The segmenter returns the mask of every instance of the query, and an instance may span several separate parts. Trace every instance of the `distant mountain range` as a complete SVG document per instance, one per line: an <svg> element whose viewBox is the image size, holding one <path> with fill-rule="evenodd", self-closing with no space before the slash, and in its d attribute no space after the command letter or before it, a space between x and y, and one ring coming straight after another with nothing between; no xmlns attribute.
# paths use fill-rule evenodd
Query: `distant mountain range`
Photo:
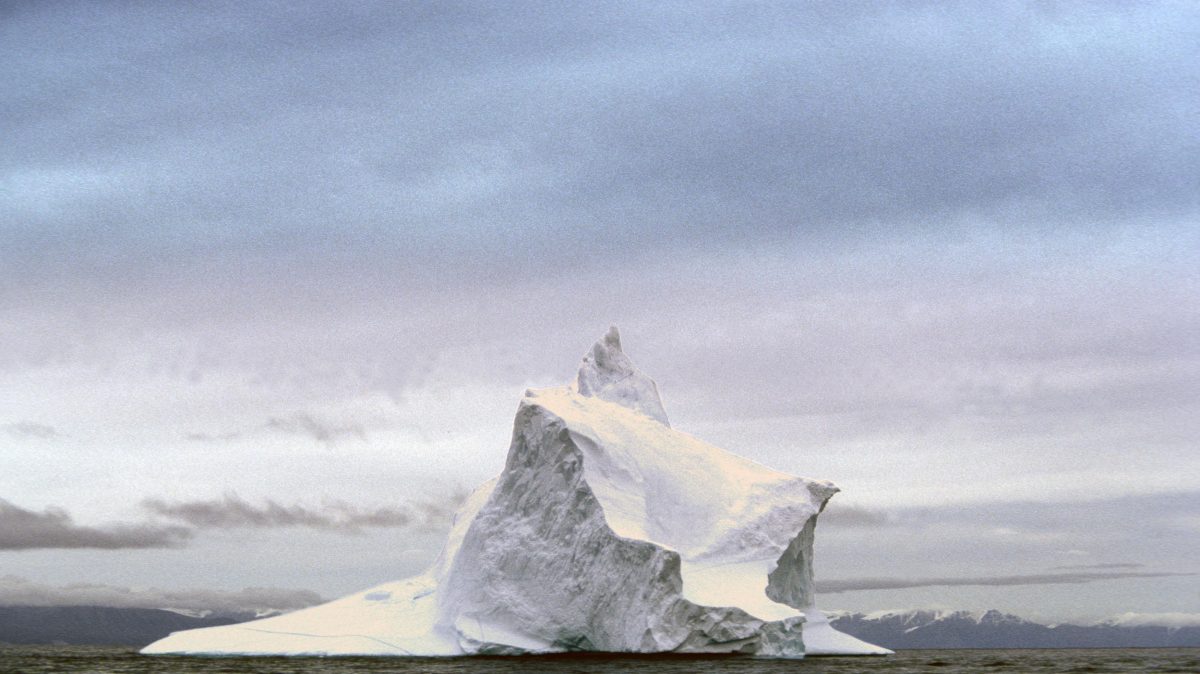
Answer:
<svg viewBox="0 0 1200 674"><path fill-rule="evenodd" d="M835 628L859 638L892 649L1019 648L1200 647L1200 614L1131 614L1088 625L1063 624L1045 625L994 610L982 612L923 610L878 611L867 614L833 611L826 612Z"/></svg>
<svg viewBox="0 0 1200 674"><path fill-rule="evenodd" d="M85 606L46 607L0 606L0 644L126 645L140 647L159 639L174 631L236 623L255 618L252 614L226 616L194 617L166 610L138 608L120 608Z"/></svg>
<svg viewBox="0 0 1200 674"><path fill-rule="evenodd" d="M834 627L853 636L893 649L1015 648L1152 647L1200 647L1200 614L1131 614L1089 625L1045 625L993 610L984 612L921 610L867 612L827 611ZM237 623L256 617L249 614L197 617L159 609L91 607L0 607L0 644L102 644L141 647L178 630Z"/></svg>

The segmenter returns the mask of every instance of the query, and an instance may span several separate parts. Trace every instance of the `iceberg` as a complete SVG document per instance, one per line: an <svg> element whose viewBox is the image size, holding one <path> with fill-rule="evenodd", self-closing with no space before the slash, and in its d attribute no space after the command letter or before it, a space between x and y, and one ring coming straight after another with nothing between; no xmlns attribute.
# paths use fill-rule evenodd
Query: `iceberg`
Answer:
<svg viewBox="0 0 1200 674"><path fill-rule="evenodd" d="M573 385L525 392L516 413L511 444L502 474L473 491L457 514L443 550L427 572L307 609L241 624L176 632L142 649L147 654L460 656L537 654L588 651L639 653L740 653L763 657L800 658L808 654L885 654L891 652L837 631L814 605L812 556L816 518L837 488L829 482L786 475L671 428L655 382L637 369L624 352L615 326L586 353Z"/></svg>

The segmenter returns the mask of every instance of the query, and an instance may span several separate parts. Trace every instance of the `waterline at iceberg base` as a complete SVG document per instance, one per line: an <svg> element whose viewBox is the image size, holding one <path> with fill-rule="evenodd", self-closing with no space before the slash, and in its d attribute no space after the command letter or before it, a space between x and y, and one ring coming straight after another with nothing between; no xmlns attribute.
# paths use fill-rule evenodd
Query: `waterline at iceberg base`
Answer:
<svg viewBox="0 0 1200 674"><path fill-rule="evenodd" d="M614 327L584 357L575 383L568 387L527 391L519 406L505 468L499 476L478 488L458 512L444 549L427 573L299 611L247 623L177 632L144 648L146 654L458 656L596 651L650 653L739 653L792 659L817 654L885 654L891 652L836 631L814 605L812 555L815 519L837 488L830 483L780 473L671 429L654 382L635 368L623 351Z"/></svg>

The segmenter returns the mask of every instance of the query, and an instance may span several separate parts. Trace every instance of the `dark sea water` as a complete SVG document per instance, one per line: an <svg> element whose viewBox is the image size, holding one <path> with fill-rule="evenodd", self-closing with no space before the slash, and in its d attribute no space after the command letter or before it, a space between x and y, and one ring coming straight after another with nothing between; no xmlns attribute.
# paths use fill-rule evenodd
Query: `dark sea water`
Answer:
<svg viewBox="0 0 1200 674"><path fill-rule="evenodd" d="M651 674L716 673L763 674L802 672L817 674L864 673L898 674L934 672L941 674L1008 672L1053 673L1200 672L1200 649L905 650L893 656L858 658L811 658L799 661L761 660L740 657L630 656L553 656L531 657L422 659L341 657L335 658L210 658L142 656L130 649L115 647L47 646L0 647L0 673L40 674L45 673L135 674L179 672L191 674L230 673L267 674L396 673L449 674L480 673L522 674L544 672L591 674L610 674L628 672Z"/></svg>

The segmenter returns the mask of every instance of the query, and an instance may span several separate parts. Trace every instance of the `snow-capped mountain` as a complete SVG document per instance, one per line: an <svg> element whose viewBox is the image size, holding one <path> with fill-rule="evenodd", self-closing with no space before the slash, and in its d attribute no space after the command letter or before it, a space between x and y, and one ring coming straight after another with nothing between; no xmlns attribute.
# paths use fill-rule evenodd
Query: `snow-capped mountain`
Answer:
<svg viewBox="0 0 1200 674"><path fill-rule="evenodd" d="M252 615L243 614L197 617L166 610L141 608L81 606L0 606L0 644L72 644L141 646L168 635L173 631L231 624L251 619Z"/></svg>
<svg viewBox="0 0 1200 674"><path fill-rule="evenodd" d="M827 611L831 624L840 630L864 640L894 649L943 648L1070 648L1093 647L1200 647L1200 614L1126 614L1091 624L1042 624L994 610L980 612L922 609L854 613L843 611Z"/></svg>

